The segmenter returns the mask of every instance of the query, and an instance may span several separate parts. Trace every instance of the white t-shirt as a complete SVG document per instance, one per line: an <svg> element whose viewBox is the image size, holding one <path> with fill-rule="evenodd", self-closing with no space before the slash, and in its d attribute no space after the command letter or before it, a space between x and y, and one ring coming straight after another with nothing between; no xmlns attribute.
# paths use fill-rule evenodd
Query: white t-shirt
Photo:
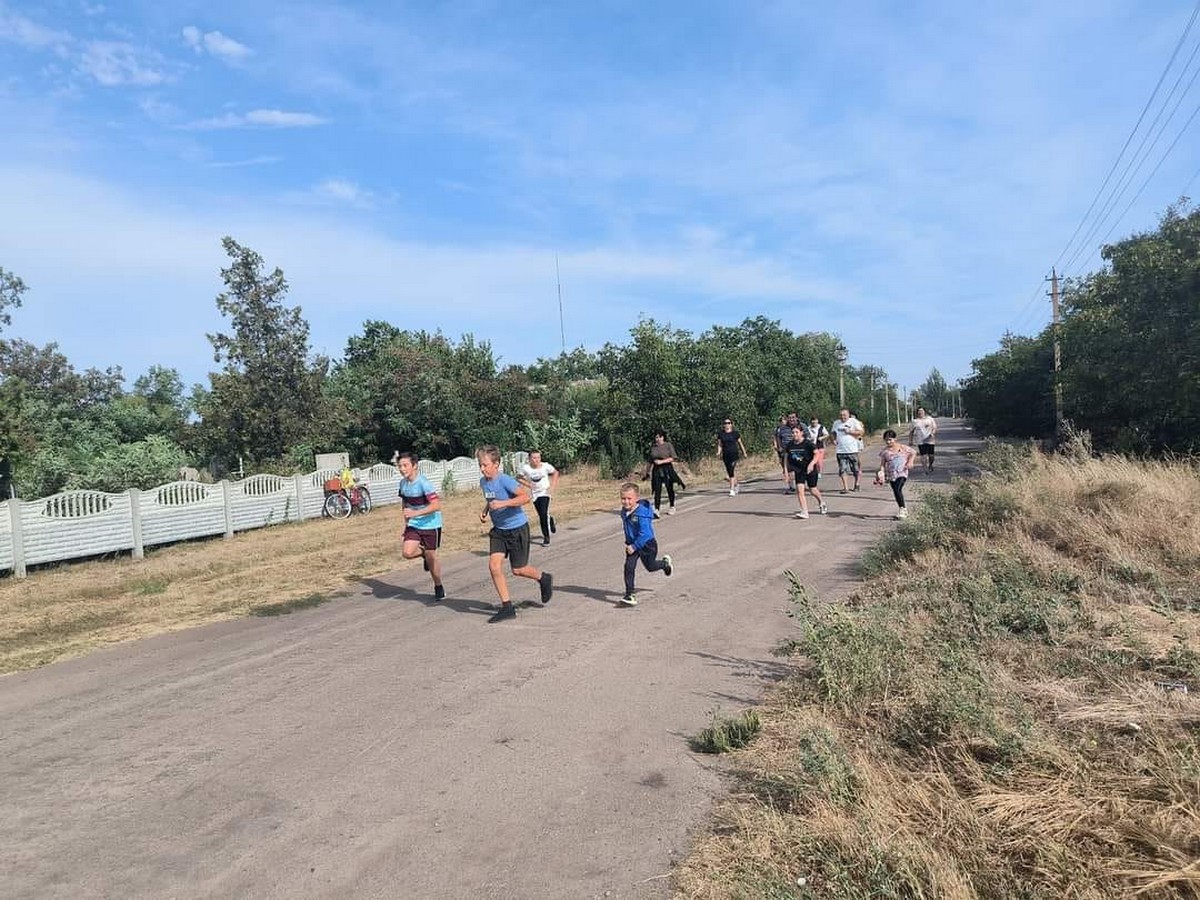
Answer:
<svg viewBox="0 0 1200 900"><path fill-rule="evenodd" d="M927 417L914 419L912 423L912 432L915 443L919 445L925 443L933 443L937 428L934 417L926 416Z"/></svg>
<svg viewBox="0 0 1200 900"><path fill-rule="evenodd" d="M539 467L535 468L527 464L523 465L520 470L520 475L531 484L531 498L536 499L543 496L549 496L551 476L557 471L552 465L543 461Z"/></svg>
<svg viewBox="0 0 1200 900"><path fill-rule="evenodd" d="M835 421L832 428L835 439L835 452L843 454L857 454L862 448L862 442L850 432L863 430L862 423L852 416L844 422L840 420Z"/></svg>

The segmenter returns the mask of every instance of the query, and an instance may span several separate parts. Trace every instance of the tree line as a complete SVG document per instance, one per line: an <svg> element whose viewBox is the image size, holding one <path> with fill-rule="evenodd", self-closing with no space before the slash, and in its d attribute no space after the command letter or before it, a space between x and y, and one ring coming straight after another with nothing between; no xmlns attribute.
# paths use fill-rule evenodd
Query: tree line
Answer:
<svg viewBox="0 0 1200 900"><path fill-rule="evenodd" d="M617 477L641 463L654 430L664 429L685 458L712 452L717 423L731 415L750 449L766 449L779 414L793 410L829 421L836 415L840 390L869 428L883 423L886 398L896 393L884 369L843 365L845 347L829 333L795 334L763 316L749 318L736 327L715 326L698 335L649 319L638 321L625 344L608 343L595 353L581 348L527 365L502 365L487 340L408 330L383 321L367 320L337 360L313 354L302 310L287 305L288 282L279 267L269 270L259 254L228 237L222 242L230 264L219 272L225 289L215 298L227 328L208 336L217 366L205 384L186 389L174 368L154 366L127 388L121 367L77 371L53 343L41 346L2 334L28 290L17 276L0 268L0 453L22 497L36 497L67 489L149 487L177 478L179 467L190 464L217 479L231 473L311 471L314 452L348 451L358 466L389 459L397 448L441 459L470 454L480 444L539 449L559 467L586 460Z"/></svg>
<svg viewBox="0 0 1200 900"><path fill-rule="evenodd" d="M1061 354L1062 417L1076 428L1088 431L1096 448L1148 454L1200 451L1200 211L1181 202L1166 211L1155 230L1131 236L1102 249L1103 267L1098 271L1064 283L1058 332ZM1033 337L1005 334L997 351L972 362L972 373L963 386L963 405L980 430L999 435L1045 438L1056 434L1053 324Z"/></svg>

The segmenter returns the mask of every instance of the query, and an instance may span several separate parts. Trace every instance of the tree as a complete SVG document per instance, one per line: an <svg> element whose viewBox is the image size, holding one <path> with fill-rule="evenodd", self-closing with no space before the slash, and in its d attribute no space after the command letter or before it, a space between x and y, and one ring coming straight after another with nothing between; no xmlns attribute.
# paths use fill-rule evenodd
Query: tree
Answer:
<svg viewBox="0 0 1200 900"><path fill-rule="evenodd" d="M11 324L11 317L9 310L22 306L22 297L27 288L23 281L13 273L0 266L0 326L7 326Z"/></svg>
<svg viewBox="0 0 1200 900"><path fill-rule="evenodd" d="M220 272L227 289L215 298L219 311L230 320L231 332L207 335L214 351L214 361L223 364L223 371L209 374L210 387L197 397L197 412L201 415L200 440L206 449L232 464L236 455L258 464L281 461L293 445L327 439L335 426L321 390L329 363L321 357L310 358L309 327L298 308L283 305L289 287L279 267L267 274L260 255L226 236L221 242L232 263Z"/></svg>
<svg viewBox="0 0 1200 900"><path fill-rule="evenodd" d="M947 383L937 368L933 368L924 382L917 388L916 395L920 404L932 415L945 415L948 407L949 389Z"/></svg>
<svg viewBox="0 0 1200 900"><path fill-rule="evenodd" d="M963 404L977 429L994 435L1041 438L1053 435L1055 428L1052 382L1053 350L1049 330L1034 338L1005 334L998 351L973 361L971 375L965 380L962 392Z"/></svg>

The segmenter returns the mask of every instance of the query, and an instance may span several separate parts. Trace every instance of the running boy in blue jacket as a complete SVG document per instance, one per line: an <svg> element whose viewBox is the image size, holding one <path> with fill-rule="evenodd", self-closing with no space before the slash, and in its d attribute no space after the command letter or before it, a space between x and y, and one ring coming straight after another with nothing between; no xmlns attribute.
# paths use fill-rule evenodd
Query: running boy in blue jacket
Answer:
<svg viewBox="0 0 1200 900"><path fill-rule="evenodd" d="M639 558L649 572L662 570L667 577L673 573L672 560L668 554L658 559L658 547L653 528L653 509L649 500L640 498L638 486L630 481L621 487L620 502L625 541L625 557L624 570L625 594L620 603L625 606L633 606L638 603L634 593L634 577Z"/></svg>

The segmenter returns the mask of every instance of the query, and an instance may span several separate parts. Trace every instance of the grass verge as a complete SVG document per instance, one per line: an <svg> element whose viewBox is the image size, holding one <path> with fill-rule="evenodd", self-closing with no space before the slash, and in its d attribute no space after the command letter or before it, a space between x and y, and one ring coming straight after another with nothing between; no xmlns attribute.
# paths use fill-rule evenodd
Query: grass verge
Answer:
<svg viewBox="0 0 1200 900"><path fill-rule="evenodd" d="M1200 472L1192 462L1143 463L1122 459L1048 459L1014 448L994 447L982 459L989 472L939 495L927 493L918 513L884 538L868 557L870 576L861 589L836 603L820 603L795 579L792 588L794 631L782 649L798 666L797 675L775 688L760 711L763 731L748 748L731 754L737 788L675 876L677 896L693 898L1057 898L1200 898Z"/></svg>

